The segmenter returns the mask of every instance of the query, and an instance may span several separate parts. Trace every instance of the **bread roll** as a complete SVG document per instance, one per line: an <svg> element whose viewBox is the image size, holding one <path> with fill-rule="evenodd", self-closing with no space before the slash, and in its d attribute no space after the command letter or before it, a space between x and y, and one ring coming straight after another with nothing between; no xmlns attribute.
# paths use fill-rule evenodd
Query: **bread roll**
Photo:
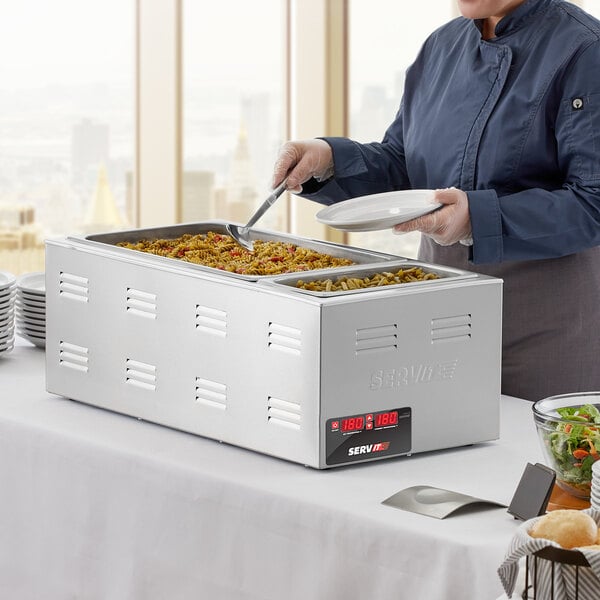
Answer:
<svg viewBox="0 0 600 600"><path fill-rule="evenodd" d="M529 531L530 537L547 539L558 543L562 548L569 549L584 546L597 545L599 531L595 521L590 515L576 510L566 510L556 510L546 514L537 521Z"/></svg>

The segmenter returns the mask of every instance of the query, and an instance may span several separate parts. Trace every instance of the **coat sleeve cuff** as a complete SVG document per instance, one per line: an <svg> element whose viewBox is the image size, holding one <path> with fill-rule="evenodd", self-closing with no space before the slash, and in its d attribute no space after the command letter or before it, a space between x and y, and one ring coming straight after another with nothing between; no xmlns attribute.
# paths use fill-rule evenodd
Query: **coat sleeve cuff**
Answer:
<svg viewBox="0 0 600 600"><path fill-rule="evenodd" d="M467 192L468 197L473 241L472 252L472 262L476 264L497 263L503 261L503 249L502 222L498 196L494 190L478 190Z"/></svg>
<svg viewBox="0 0 600 600"><path fill-rule="evenodd" d="M368 171L363 157L356 142L347 138L339 137L322 137L331 147L333 155L334 171L333 177L325 181L321 182L313 178L302 184L303 191L299 195L304 198L326 205L330 205L344 199L350 198L347 191L341 187L338 181L347 177L358 176Z"/></svg>
<svg viewBox="0 0 600 600"><path fill-rule="evenodd" d="M334 178L319 183L316 179L312 178L302 185L302 192L298 195L303 198L325 205L330 205L348 198L347 194L340 186Z"/></svg>
<svg viewBox="0 0 600 600"><path fill-rule="evenodd" d="M323 137L322 139L328 143L332 149L334 168L334 177L339 178L354 177L368 172L368 169L358 144L354 141L347 138L339 137Z"/></svg>

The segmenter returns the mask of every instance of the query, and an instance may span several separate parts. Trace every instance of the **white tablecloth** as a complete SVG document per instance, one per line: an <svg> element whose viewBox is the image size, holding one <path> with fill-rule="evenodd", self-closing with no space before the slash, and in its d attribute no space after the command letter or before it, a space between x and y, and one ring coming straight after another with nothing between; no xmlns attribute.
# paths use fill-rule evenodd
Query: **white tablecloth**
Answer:
<svg viewBox="0 0 600 600"><path fill-rule="evenodd" d="M14 351L0 358L0 597L9 600L163 600L194 599L268 600L403 599L491 600L503 592L496 572L518 523L502 508L470 511L439 520L381 505L381 501L407 486L431 485L509 504L526 463L542 460L528 402L512 398L502 399L501 439L497 442L323 471L319 471L99 409L45 393L43 351L20 341Z"/></svg>

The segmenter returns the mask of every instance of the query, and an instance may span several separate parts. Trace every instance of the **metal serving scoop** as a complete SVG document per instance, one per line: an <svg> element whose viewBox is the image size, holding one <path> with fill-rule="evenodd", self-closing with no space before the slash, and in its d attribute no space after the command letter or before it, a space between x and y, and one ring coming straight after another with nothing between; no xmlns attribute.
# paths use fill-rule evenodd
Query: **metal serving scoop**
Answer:
<svg viewBox="0 0 600 600"><path fill-rule="evenodd" d="M228 232L236 241L240 245L250 251L253 251L253 241L248 238L250 229L286 189L286 181L284 180L278 187L274 189L270 195L260 206L245 225L241 227L233 224L227 224L226 228Z"/></svg>

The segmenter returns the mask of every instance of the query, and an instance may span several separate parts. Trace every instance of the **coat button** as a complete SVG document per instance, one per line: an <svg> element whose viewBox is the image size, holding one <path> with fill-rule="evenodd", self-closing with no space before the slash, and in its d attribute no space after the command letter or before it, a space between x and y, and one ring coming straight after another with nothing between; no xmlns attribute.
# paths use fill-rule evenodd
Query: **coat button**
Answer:
<svg viewBox="0 0 600 600"><path fill-rule="evenodd" d="M575 110L579 110L583 108L583 100L580 98L576 98L572 100L572 108Z"/></svg>

